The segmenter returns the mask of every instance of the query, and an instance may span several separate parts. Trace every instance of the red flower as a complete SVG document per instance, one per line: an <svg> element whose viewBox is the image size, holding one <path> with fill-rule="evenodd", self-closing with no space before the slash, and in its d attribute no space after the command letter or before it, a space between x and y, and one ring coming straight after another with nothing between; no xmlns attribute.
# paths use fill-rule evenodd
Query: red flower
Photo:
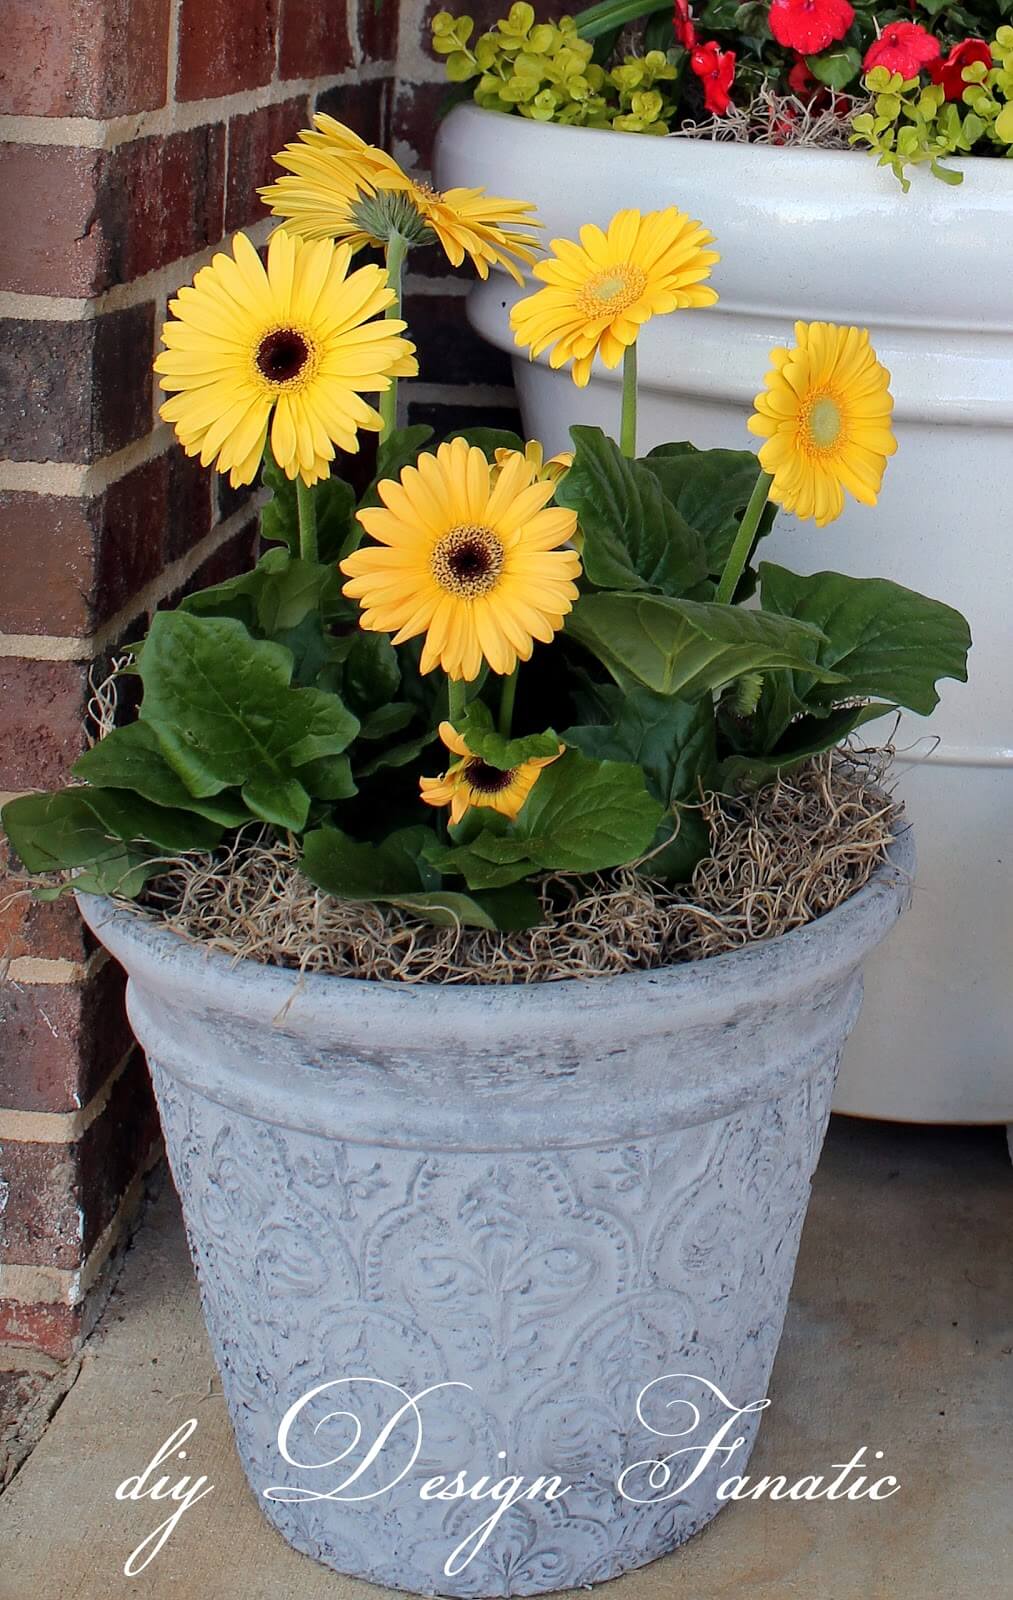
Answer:
<svg viewBox="0 0 1013 1600"><path fill-rule="evenodd" d="M864 58L863 67L866 72L880 65L891 72L900 73L905 80L919 77L921 67L941 56L940 41L919 24L904 22L893 22L884 27L881 36L872 43Z"/></svg>
<svg viewBox="0 0 1013 1600"><path fill-rule="evenodd" d="M677 41L684 49L692 51L697 43L697 35L688 0L674 0L673 27Z"/></svg>
<svg viewBox="0 0 1013 1600"><path fill-rule="evenodd" d="M721 51L716 41L708 41L693 50L690 59L691 69L702 82L706 109L713 115L723 115L732 103L728 92L734 79L736 55L733 51Z"/></svg>
<svg viewBox="0 0 1013 1600"><path fill-rule="evenodd" d="M993 64L990 45L982 39L970 38L952 47L946 59L933 59L928 66L930 78L934 84L943 84L946 100L959 101L966 86L962 74L963 68L979 62L990 68Z"/></svg>
<svg viewBox="0 0 1013 1600"><path fill-rule="evenodd" d="M822 88L811 72L803 55L796 55L796 59L787 76L788 85L793 94L803 99L811 98Z"/></svg>
<svg viewBox="0 0 1013 1600"><path fill-rule="evenodd" d="M818 52L844 36L854 19L854 9L848 0L772 0L768 19L772 34L779 43L806 55Z"/></svg>

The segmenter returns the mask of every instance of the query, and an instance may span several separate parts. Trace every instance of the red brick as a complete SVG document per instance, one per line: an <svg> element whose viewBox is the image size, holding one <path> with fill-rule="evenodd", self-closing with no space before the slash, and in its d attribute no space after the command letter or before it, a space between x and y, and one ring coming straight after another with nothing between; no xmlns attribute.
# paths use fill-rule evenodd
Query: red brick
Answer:
<svg viewBox="0 0 1013 1600"><path fill-rule="evenodd" d="M278 178L281 171L271 158L309 124L306 97L299 97L231 119L229 127L229 153L225 219L226 232L247 226L267 215L264 204L257 194L257 187Z"/></svg>
<svg viewBox="0 0 1013 1600"><path fill-rule="evenodd" d="M220 239L222 233L225 168L225 131L223 125L209 125L178 133L139 140L119 147L111 154L103 172L96 212L106 245L99 288L133 280L172 261L199 252Z"/></svg>
<svg viewBox="0 0 1013 1600"><path fill-rule="evenodd" d="M82 663L8 658L0 658L0 702L4 744L0 756L0 792L49 787L64 781L69 768L83 746L82 716L88 693L87 670Z"/></svg>
<svg viewBox="0 0 1013 1600"><path fill-rule="evenodd" d="M181 448L173 447L168 453L168 503L165 527L165 561L170 562L183 556L211 531L215 473L202 467L198 458L187 456Z"/></svg>
<svg viewBox="0 0 1013 1600"><path fill-rule="evenodd" d="M0 343L0 391L4 396L6 431L4 450L9 459L87 463L118 450L151 430L154 306L146 304L73 323L8 319Z"/></svg>
<svg viewBox="0 0 1013 1600"><path fill-rule="evenodd" d="M383 0L366 0L365 4L360 4L357 26L357 37L362 59L368 62L395 62L397 56L398 34L398 7ZM447 9L446 5L438 5L435 9ZM470 5L469 14L474 8Z"/></svg>
<svg viewBox="0 0 1013 1600"><path fill-rule="evenodd" d="M384 145L392 87L390 80L335 86L317 96L315 109L327 113L351 128L369 143Z"/></svg>
<svg viewBox="0 0 1013 1600"><path fill-rule="evenodd" d="M0 1106L23 1111L71 1112L88 1102L132 1044L124 1007L125 978L119 966L110 960L82 984L57 985L4 983L0 990L0 1015L3 1019L5 1049L0 1064Z"/></svg>
<svg viewBox="0 0 1013 1600"><path fill-rule="evenodd" d="M272 77L275 60L278 0L181 0L176 88L177 100L192 100L231 93L266 84Z"/></svg>
<svg viewBox="0 0 1013 1600"><path fill-rule="evenodd" d="M87 958L94 943L79 916L72 895L62 896L57 901L40 901L23 892L26 887L20 866L13 861L5 838L0 832L0 958L13 960L23 956L81 962ZM4 1001L0 994L0 1011Z"/></svg>
<svg viewBox="0 0 1013 1600"><path fill-rule="evenodd" d="M80 1266L114 1217L124 1193L145 1162L158 1137L158 1122L144 1058L138 1050L113 1086L108 1103L75 1144L54 1144L0 1140L0 1166L8 1186L7 1202L0 1214L0 1263L72 1269Z"/></svg>
<svg viewBox="0 0 1013 1600"><path fill-rule="evenodd" d="M42 496L28 492L0 493L0 550L5 582L0 588L0 633L85 636L103 625L158 574L165 562L181 555L209 531L211 519L211 473L175 448L123 476L100 497Z"/></svg>
<svg viewBox="0 0 1013 1600"><path fill-rule="evenodd" d="M41 1352L60 1361L66 1360L74 1354L85 1334L90 1321L87 1304L72 1306L48 1302L27 1304L7 1298L0 1298L0 1343Z"/></svg>
<svg viewBox="0 0 1013 1600"><path fill-rule="evenodd" d="M128 142L106 152L64 147L7 144L0 147L0 192L29 196L31 201L19 207L18 228L8 230L2 288L27 293L90 297L118 283L130 281L173 260L196 253L221 238L224 201L224 126L212 125Z"/></svg>
<svg viewBox="0 0 1013 1600"><path fill-rule="evenodd" d="M412 170L424 176L430 170L435 137L446 105L451 87L447 82L427 83L399 83L394 99L392 112L391 131L392 148L405 143L412 153L408 163Z"/></svg>
<svg viewBox="0 0 1013 1600"><path fill-rule="evenodd" d="M319 0L282 0L281 43L279 61L279 71L282 78L309 78L343 72L352 66L354 59L349 36L345 7L320 5ZM364 0L368 6L373 0Z"/></svg>
<svg viewBox="0 0 1013 1600"><path fill-rule="evenodd" d="M0 554L5 579L0 588L0 631L11 633L43 633L81 636L89 631L91 616L89 597L94 571L93 549L94 533L90 501L69 496L50 496L24 492L0 493Z"/></svg>
<svg viewBox="0 0 1013 1600"><path fill-rule="evenodd" d="M5 230L1 288L26 293L77 296L90 294L102 271L105 247L101 231L96 226L96 198L106 157L102 152L71 147L4 144L0 148L0 191L16 201L18 224Z"/></svg>
<svg viewBox="0 0 1013 1600"><path fill-rule="evenodd" d="M107 117L161 106L165 102L168 47L169 0L108 0L100 7L91 0L8 0L4 21L4 54L0 66L0 112L25 115Z"/></svg>

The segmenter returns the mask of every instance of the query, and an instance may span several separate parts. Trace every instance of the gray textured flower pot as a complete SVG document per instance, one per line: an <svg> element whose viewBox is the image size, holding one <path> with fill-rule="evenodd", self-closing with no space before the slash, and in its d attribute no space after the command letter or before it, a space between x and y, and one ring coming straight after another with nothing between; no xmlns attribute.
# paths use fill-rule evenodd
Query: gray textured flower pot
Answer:
<svg viewBox="0 0 1013 1600"><path fill-rule="evenodd" d="M709 1384L739 1408L766 1396L839 1057L861 1003L861 965L907 905L914 855L909 832L901 832L873 881L836 912L779 940L689 966L602 980L513 988L397 987L228 962L102 900L80 897L87 922L129 972L129 1014L148 1056L239 1452L250 1482L269 1516L290 1543L341 1572L425 1594L525 1595L606 1580L674 1549L716 1514L718 1484L744 1468L760 1414L737 1419L744 1442L729 1463L718 1456L683 1493L665 1493L665 1479L622 1471L708 1439L729 1416ZM470 1562L448 1575L451 1552L499 1508L496 1500L421 1498L420 1486L440 1474L449 1488L558 1474L566 1495L513 1499ZM392 1385L415 1397L434 1384L455 1384L423 1398L349 1487L347 1481L400 1403ZM333 1385L297 1413L282 1456L277 1431L287 1410L321 1384ZM676 1398L698 1405L699 1429L675 1439L693 1415ZM691 1456L666 1481L677 1488Z"/></svg>

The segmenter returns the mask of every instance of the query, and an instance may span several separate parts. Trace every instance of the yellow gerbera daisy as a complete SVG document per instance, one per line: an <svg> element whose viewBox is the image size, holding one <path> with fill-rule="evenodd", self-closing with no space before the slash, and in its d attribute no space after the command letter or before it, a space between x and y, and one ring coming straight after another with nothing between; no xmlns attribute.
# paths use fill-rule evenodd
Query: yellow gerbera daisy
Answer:
<svg viewBox="0 0 1013 1600"><path fill-rule="evenodd" d="M394 377L415 375L414 345L399 336L407 324L381 315L396 299L380 266L367 266L348 274L351 250L327 241L309 244L279 230L270 239L266 270L250 240L241 232L234 237L231 256L220 252L168 306L174 317L162 327L163 350L154 363L164 390L177 391L160 409L161 418L172 423L186 452L229 473L233 487L252 482L261 462L270 425L273 457L290 479L300 475L307 485L327 476L336 445L349 453L358 450L357 429L380 430L381 416L360 397L362 392L384 392Z"/></svg>
<svg viewBox="0 0 1013 1600"><path fill-rule="evenodd" d="M544 449L540 442L532 440L526 442L523 454L525 459L532 467L536 480L546 481L556 484L569 469L573 461L573 451L560 452L546 460L544 456ZM497 448L494 453L494 461L493 472L494 476L516 452L506 448Z"/></svg>
<svg viewBox="0 0 1013 1600"><path fill-rule="evenodd" d="M532 359L550 347L549 365L557 369L572 361L572 378L579 388L587 385L596 353L609 369L617 366L649 318L681 308L708 306L718 299L715 291L703 283L720 256L709 248L714 236L675 207L642 215L638 210L622 210L611 219L606 232L591 223L580 229L580 243L563 239L552 240L552 256L533 267L533 275L547 286L514 305L510 319L517 345L529 348Z"/></svg>
<svg viewBox="0 0 1013 1600"><path fill-rule="evenodd" d="M450 806L450 823L457 824L471 807L484 807L503 814L511 821L516 819L544 767L558 759L566 748L562 743L554 756L528 759L509 769L499 770L475 755L449 722L443 721L439 727L440 737L449 751L460 758L439 778L419 777L421 797L426 804L438 807Z"/></svg>
<svg viewBox="0 0 1013 1600"><path fill-rule="evenodd" d="M532 467L516 452L493 480L484 452L458 437L404 469L399 482L387 480L378 485L383 507L359 510L356 517L379 545L358 550L340 564L348 579L343 592L361 603L363 629L393 633L395 644L425 633L420 669L424 674L438 665L453 679L474 680L485 659L494 672L509 675L518 660L530 659L534 640L549 642L576 600L580 560L575 551L561 548L572 536L577 522L574 512L548 505L554 485L533 480Z"/></svg>
<svg viewBox="0 0 1013 1600"><path fill-rule="evenodd" d="M795 324L796 347L774 349L764 391L753 401L757 411L748 421L750 431L766 440L758 453L761 467L774 478L768 497L787 511L824 527L844 510L844 488L865 506L876 504L887 459L897 448L891 425L893 401L889 389L890 374L877 360L866 330L820 322Z"/></svg>
<svg viewBox="0 0 1013 1600"><path fill-rule="evenodd" d="M407 195L455 268L469 256L482 279L487 278L491 264L503 267L519 283L523 281L515 261L530 264L535 258L533 204L488 195L480 188L454 188L441 193L406 174L389 154L362 141L354 132L325 114L316 114L313 130L305 130L273 159L290 174L257 191L274 215L284 218L287 229L309 239L344 238L354 247L381 242L366 230L352 211L357 202L380 193L395 192Z"/></svg>

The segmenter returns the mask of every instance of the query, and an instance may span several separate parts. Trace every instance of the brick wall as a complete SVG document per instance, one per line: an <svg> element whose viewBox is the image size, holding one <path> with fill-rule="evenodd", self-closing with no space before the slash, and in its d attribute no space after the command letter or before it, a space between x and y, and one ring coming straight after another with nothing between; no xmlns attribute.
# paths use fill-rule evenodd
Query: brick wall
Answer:
<svg viewBox="0 0 1013 1600"><path fill-rule="evenodd" d="M61 783L83 743L90 674L100 678L119 644L142 634L151 611L185 589L215 581L251 560L256 534L249 497L234 494L183 455L157 417L150 365L168 297L202 264L225 233L244 226L259 243L271 230L254 189L272 175L270 157L319 107L387 146L412 170L427 173L445 79L426 42L434 0L199 0L9 0L0 73L0 184L9 212L0 271L0 392L4 397L0 480L0 798ZM0 856L0 959L10 962L0 992L0 1365L24 1364L29 1350L64 1357L88 1330L159 1146L147 1077L125 1020L121 971L87 937L71 903L6 902L17 866ZM462 423L517 425L508 360L478 343L462 316L469 279L431 249L413 258L406 303L421 353L421 381L406 387L408 418L445 429ZM506 8L484 0L466 7L484 28Z"/></svg>
<svg viewBox="0 0 1013 1600"><path fill-rule="evenodd" d="M150 364L167 299L230 229L250 225L258 242L270 231L254 188L270 176L270 154L298 130L317 101L373 138L382 137L394 73L396 7L334 0L9 0L0 79L0 188L8 205L0 272L0 376L4 435L0 443L0 781L1 798L61 782L82 743L90 670L100 673L119 642L139 636L152 609L187 586L211 582L251 557L255 522L248 497L220 492L212 477L182 455L156 417ZM121 971L88 941L71 904L39 905L21 898L0 912L0 957L10 962L0 993L0 1346L36 1351L65 1356L94 1317L110 1261L137 1206L144 1171L159 1152L147 1078L125 1021ZM0 860L0 901L9 895L11 864Z"/></svg>

